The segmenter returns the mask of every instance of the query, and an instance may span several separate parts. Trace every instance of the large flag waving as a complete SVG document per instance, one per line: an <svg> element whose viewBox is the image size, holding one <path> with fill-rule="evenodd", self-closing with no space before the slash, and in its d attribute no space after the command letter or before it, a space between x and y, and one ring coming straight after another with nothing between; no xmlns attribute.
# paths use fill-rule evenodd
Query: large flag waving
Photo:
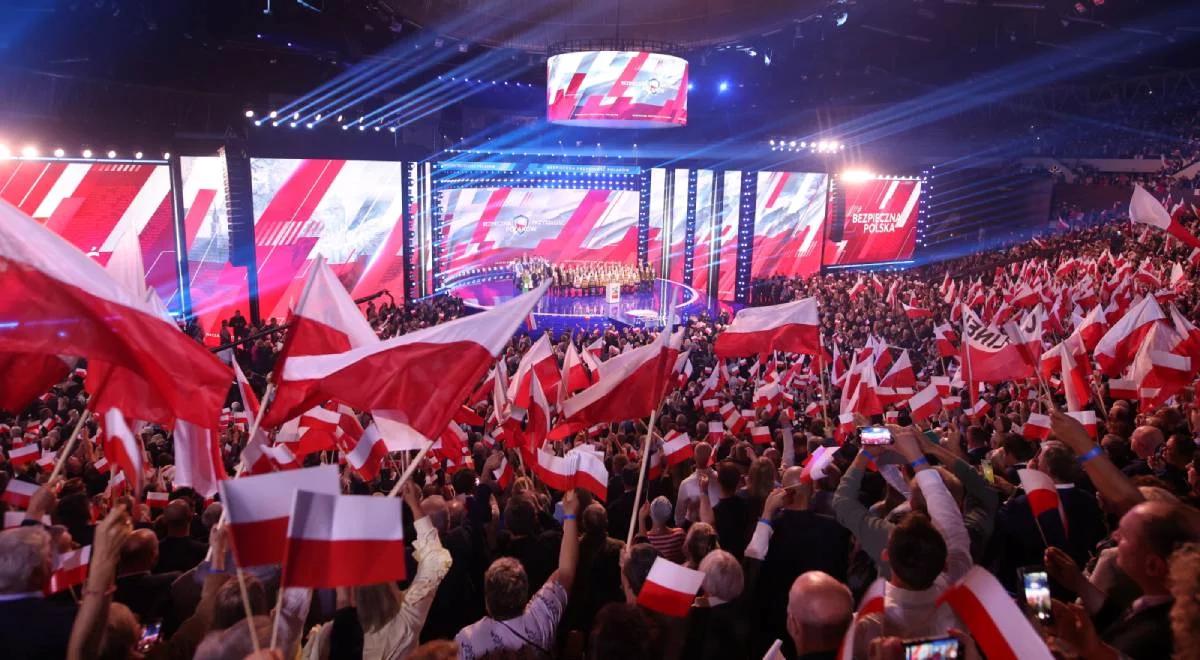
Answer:
<svg viewBox="0 0 1200 660"><path fill-rule="evenodd" d="M985 324L968 307L961 307L963 318L962 342L960 348L960 361L963 366L962 378L970 387L974 383L993 383L1030 377L1034 375L1033 364L1026 360L1017 346L1010 341L1007 335L994 326Z"/></svg>
<svg viewBox="0 0 1200 660"><path fill-rule="evenodd" d="M221 409L231 381L230 372L215 356L153 310L72 245L5 202L0 202L0 319L6 322L0 337L0 353L21 353L39 355L71 355L89 359L88 388L94 395L89 404L96 410L118 407L130 418L169 425L176 417L207 424Z"/></svg>
<svg viewBox="0 0 1200 660"><path fill-rule="evenodd" d="M718 357L740 357L765 353L775 350L792 353L818 354L820 347L818 304L816 298L807 298L797 301L771 306L741 309L731 324L720 333L714 345L714 351Z"/></svg>
<svg viewBox="0 0 1200 660"><path fill-rule="evenodd" d="M1140 185L1135 185L1130 205L1130 218L1133 222L1153 226L1165 231L1188 246L1194 248L1200 248L1200 240L1184 227L1177 217L1172 216L1162 204Z"/></svg>
<svg viewBox="0 0 1200 660"><path fill-rule="evenodd" d="M361 410L386 411L389 418L406 424L426 438L436 438L445 428L462 403L486 373L506 343L544 293L548 283L488 311L338 354L291 357L283 370L283 379L309 393L305 400L291 403L287 408L274 403L271 413L284 420L297 416L324 400L335 399Z"/></svg>
<svg viewBox="0 0 1200 660"><path fill-rule="evenodd" d="M669 329L665 329L654 342L614 357L601 365L599 382L564 402L562 408L565 422L573 428L582 429L596 424L640 418L650 415L658 406L667 391L682 340L682 333L672 334Z"/></svg>

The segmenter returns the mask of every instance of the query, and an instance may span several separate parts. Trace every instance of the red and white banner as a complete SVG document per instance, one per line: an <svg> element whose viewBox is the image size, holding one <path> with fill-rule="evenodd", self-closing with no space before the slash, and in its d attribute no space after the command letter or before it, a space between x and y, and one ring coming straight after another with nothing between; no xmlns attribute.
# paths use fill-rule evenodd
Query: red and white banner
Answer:
<svg viewBox="0 0 1200 660"><path fill-rule="evenodd" d="M902 261L911 259L915 249L920 196L922 192L922 181L878 178L859 181L843 178L838 181L838 193L845 201L845 213L842 219L842 233L840 242L828 241L824 251L824 265L860 264Z"/></svg>
<svg viewBox="0 0 1200 660"><path fill-rule="evenodd" d="M1132 362L1137 351L1153 324L1166 318L1153 296L1147 296L1131 308L1117 321L1108 330L1095 345L1094 356L1102 371L1110 377L1119 377L1126 367Z"/></svg>
<svg viewBox="0 0 1200 660"><path fill-rule="evenodd" d="M801 300L772 306L745 308L739 311L733 322L718 335L713 348L717 357L741 357L777 351L817 355L820 350L819 321L818 304L816 298L806 298Z"/></svg>
<svg viewBox="0 0 1200 660"><path fill-rule="evenodd" d="M663 451L665 455L668 467L672 467L692 458L694 454L694 448L688 434L679 434L673 431L664 438Z"/></svg>
<svg viewBox="0 0 1200 660"><path fill-rule="evenodd" d="M402 499L391 497L351 496L295 490L291 507L281 586L316 588L330 588L360 586L400 581L406 577L406 569L402 514L404 505Z"/></svg>
<svg viewBox="0 0 1200 660"><path fill-rule="evenodd" d="M225 508L234 555L238 565L242 567L282 563L284 555L293 495L300 490L336 495L340 493L339 469L335 464L227 480L220 482L221 499Z"/></svg>
<svg viewBox="0 0 1200 660"><path fill-rule="evenodd" d="M927 419L936 414L942 409L942 402L936 385L931 384L915 394L912 398L909 399L908 405L910 409L910 417L915 422L921 421Z"/></svg>
<svg viewBox="0 0 1200 660"><path fill-rule="evenodd" d="M821 266L821 250L825 231L829 178L828 174L778 171L761 171L757 173L756 187L757 191L755 212L751 270L751 278L756 279L778 276L807 277L819 271ZM731 262L720 261L720 269L732 273L735 269Z"/></svg>
<svg viewBox="0 0 1200 660"><path fill-rule="evenodd" d="M1047 439L1051 432L1051 425L1050 418L1046 415L1038 413L1031 413L1023 426L1022 434L1024 438L1033 441L1041 442Z"/></svg>
<svg viewBox="0 0 1200 660"><path fill-rule="evenodd" d="M615 357L602 364L599 382L565 401L562 406L563 419L559 422L581 429L599 423L616 422L648 416L658 407L670 384L670 380L682 341L682 331L674 334L665 329L654 342Z"/></svg>
<svg viewBox="0 0 1200 660"><path fill-rule="evenodd" d="M963 366L961 374L963 379L969 386L975 383L995 383L1026 378L1034 375L1034 366L1024 359L1021 353L1004 332L992 325L986 325L967 307L961 306L963 317L963 335L960 350L960 362Z"/></svg>
<svg viewBox="0 0 1200 660"><path fill-rule="evenodd" d="M703 572L687 568L661 557L657 556L637 597L637 604L650 610L669 616L680 618L686 617L704 581L705 576Z"/></svg>
<svg viewBox="0 0 1200 660"><path fill-rule="evenodd" d="M2 496L0 496L0 502L3 502L14 508L21 509L28 509L32 496L39 489L38 485L12 478L10 479Z"/></svg>
<svg viewBox="0 0 1200 660"><path fill-rule="evenodd" d="M941 598L951 606L957 616L966 626L982 652L991 660L1051 660L1053 656L1037 631L995 577L981 566L973 566L959 583L946 590Z"/></svg>
<svg viewBox="0 0 1200 660"><path fill-rule="evenodd" d="M556 490L563 491L579 488L586 490L602 501L606 500L607 492L608 473L602 458L589 451L572 450L566 456L560 457L544 451L535 451L537 463L532 466L534 471L546 485Z"/></svg>
<svg viewBox="0 0 1200 660"><path fill-rule="evenodd" d="M60 592L85 583L90 563L91 544L77 549L56 555L51 576L45 592L48 595Z"/></svg>
<svg viewBox="0 0 1200 660"><path fill-rule="evenodd" d="M130 429L120 409L110 409L103 415L103 449L105 457L113 464L117 465L129 481L134 493L140 496L142 484L144 454L141 441Z"/></svg>

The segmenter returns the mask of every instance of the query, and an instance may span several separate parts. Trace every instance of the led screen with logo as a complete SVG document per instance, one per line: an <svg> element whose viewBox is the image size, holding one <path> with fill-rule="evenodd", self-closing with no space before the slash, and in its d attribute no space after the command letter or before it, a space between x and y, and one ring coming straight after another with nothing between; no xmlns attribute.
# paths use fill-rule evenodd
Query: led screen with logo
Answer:
<svg viewBox="0 0 1200 660"><path fill-rule="evenodd" d="M553 123L612 128L649 128L683 126L687 123L688 64L686 60L670 55L637 51L585 51L554 55L548 59L547 118Z"/></svg>
<svg viewBox="0 0 1200 660"><path fill-rule="evenodd" d="M919 180L874 178L863 180L838 180L838 194L844 202L840 236L832 231L825 249L824 261L825 265L844 265L882 263L911 260L915 249L921 184Z"/></svg>
<svg viewBox="0 0 1200 660"><path fill-rule="evenodd" d="M446 278L455 278L472 270L504 265L525 255L541 257L557 264L577 262L603 262L636 263L638 192L626 190L517 188L500 187L448 189L441 191L441 228L443 245L441 271Z"/></svg>

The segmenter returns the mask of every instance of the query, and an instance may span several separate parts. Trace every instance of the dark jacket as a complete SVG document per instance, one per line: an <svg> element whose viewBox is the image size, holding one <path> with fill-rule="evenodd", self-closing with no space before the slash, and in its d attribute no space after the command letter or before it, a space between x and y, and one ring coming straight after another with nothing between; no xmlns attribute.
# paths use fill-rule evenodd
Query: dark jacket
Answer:
<svg viewBox="0 0 1200 660"><path fill-rule="evenodd" d="M0 656L10 660L31 660L40 659L55 660L66 657L67 646L77 609L74 604L65 604L38 598L26 598L18 600L0 602Z"/></svg>

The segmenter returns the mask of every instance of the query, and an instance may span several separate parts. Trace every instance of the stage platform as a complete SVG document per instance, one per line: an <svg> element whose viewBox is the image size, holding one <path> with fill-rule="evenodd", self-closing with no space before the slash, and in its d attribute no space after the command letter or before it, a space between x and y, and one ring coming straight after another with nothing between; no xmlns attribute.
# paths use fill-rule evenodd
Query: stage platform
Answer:
<svg viewBox="0 0 1200 660"><path fill-rule="evenodd" d="M533 311L538 329L549 328L557 332L611 326L619 327L630 326L658 328L668 323L678 323L680 319L702 311L716 312L716 302L693 288L676 282L660 279L652 283L649 290L622 293L619 303L609 304L603 295L584 296L559 293L548 293ZM519 295L510 273L484 273L459 280L449 288L449 293L460 297L469 306L483 311Z"/></svg>

